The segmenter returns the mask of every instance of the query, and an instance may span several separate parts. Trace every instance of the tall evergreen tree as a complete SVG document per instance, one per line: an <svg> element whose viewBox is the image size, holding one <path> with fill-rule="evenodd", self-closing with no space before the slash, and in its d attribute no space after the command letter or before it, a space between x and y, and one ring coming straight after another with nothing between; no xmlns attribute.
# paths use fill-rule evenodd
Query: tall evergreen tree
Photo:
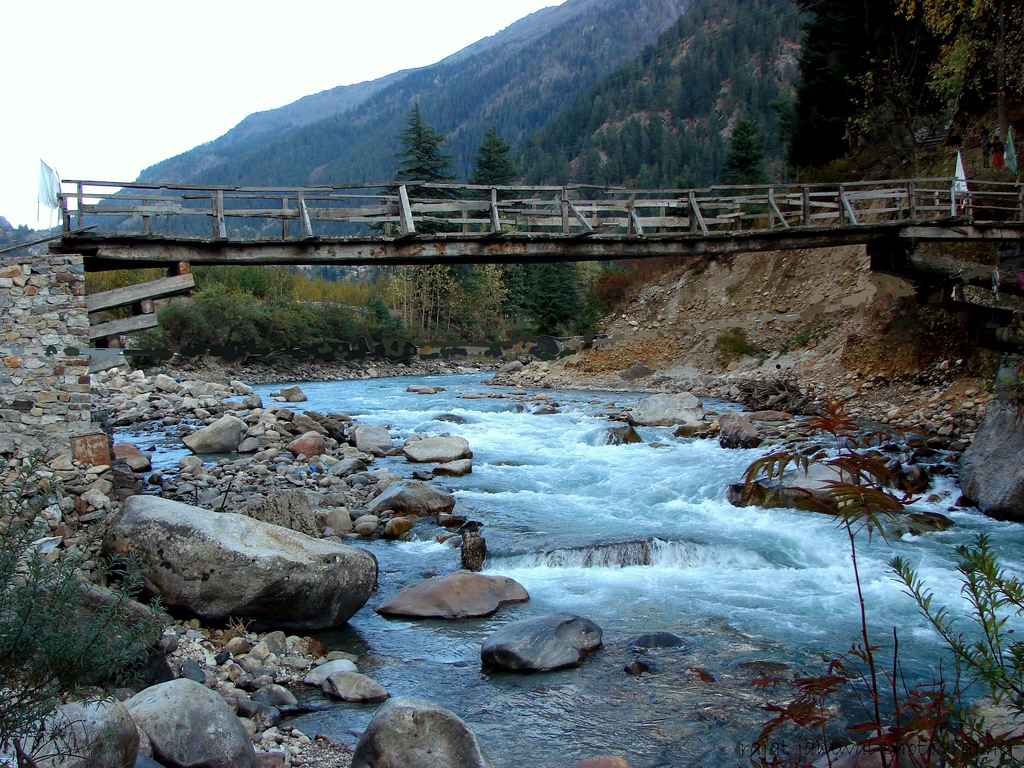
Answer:
<svg viewBox="0 0 1024 768"><path fill-rule="evenodd" d="M741 118L736 123L727 152L722 173L722 181L728 184L760 184L767 183L769 179L764 163L765 159L764 139L757 125L747 118Z"/></svg>
<svg viewBox="0 0 1024 768"><path fill-rule="evenodd" d="M442 147L447 139L422 119L418 102L416 103L408 118L406 127L399 136L401 150L394 155L399 161L396 167L396 180L403 181L449 182L456 178L451 172L453 157L443 152Z"/></svg>
<svg viewBox="0 0 1024 768"><path fill-rule="evenodd" d="M492 125L487 131L475 157L475 167L470 177L470 182L474 184L498 186L512 184L519 176L518 169L511 155L511 147L509 143L499 136L496 125Z"/></svg>

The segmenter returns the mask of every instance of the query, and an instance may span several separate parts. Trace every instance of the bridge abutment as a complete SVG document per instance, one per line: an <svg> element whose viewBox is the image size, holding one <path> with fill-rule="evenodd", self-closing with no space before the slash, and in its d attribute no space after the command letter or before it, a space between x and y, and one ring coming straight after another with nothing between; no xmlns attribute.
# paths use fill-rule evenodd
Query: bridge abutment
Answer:
<svg viewBox="0 0 1024 768"><path fill-rule="evenodd" d="M72 439L100 431L92 424L89 376L89 324L85 294L85 279L82 256L75 254L46 254L39 256L4 261L0 268L0 429L0 453L10 453L15 447L27 452L42 450L49 456L71 453Z"/></svg>

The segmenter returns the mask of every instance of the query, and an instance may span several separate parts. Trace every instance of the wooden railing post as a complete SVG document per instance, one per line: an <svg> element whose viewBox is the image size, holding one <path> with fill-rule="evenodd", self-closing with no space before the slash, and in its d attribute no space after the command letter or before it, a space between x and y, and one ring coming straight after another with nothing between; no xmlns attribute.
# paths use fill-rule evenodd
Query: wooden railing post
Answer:
<svg viewBox="0 0 1024 768"><path fill-rule="evenodd" d="M562 230L563 233L570 233L570 215L568 191L564 186L561 191L561 208Z"/></svg>
<svg viewBox="0 0 1024 768"><path fill-rule="evenodd" d="M150 228L150 218L148 214L144 214L142 217L142 234L144 235L149 234ZM143 206L148 206L149 200L144 198L142 201Z"/></svg>
<svg viewBox="0 0 1024 768"><path fill-rule="evenodd" d="M227 235L223 207L223 190L218 189L212 200L213 208L212 214L213 232L214 239L226 239Z"/></svg>
<svg viewBox="0 0 1024 768"><path fill-rule="evenodd" d="M843 185L839 185L837 198L838 220L838 226L842 226L845 222L844 209L844 189Z"/></svg>
<svg viewBox="0 0 1024 768"><path fill-rule="evenodd" d="M82 183L77 183L77 225L79 229L84 227L83 187Z"/></svg>
<svg viewBox="0 0 1024 768"><path fill-rule="evenodd" d="M912 180L907 183L908 207L908 216L911 221L917 220L916 195L915 183Z"/></svg>
<svg viewBox="0 0 1024 768"><path fill-rule="evenodd" d="M490 193L490 230L491 234L497 234L501 233L501 229L500 218L498 208L498 197L496 188L491 188Z"/></svg>
<svg viewBox="0 0 1024 768"><path fill-rule="evenodd" d="M282 197L282 210L283 214L282 221L282 240L288 239L289 231L289 218L290 210L288 201L288 197Z"/></svg>
<svg viewBox="0 0 1024 768"><path fill-rule="evenodd" d="M62 224L62 228L64 232L71 232L71 224L68 212L67 198L62 191L59 196Z"/></svg>
<svg viewBox="0 0 1024 768"><path fill-rule="evenodd" d="M297 194L297 199L300 217L301 235L303 239L311 238L313 235L310 219L304 198L304 194L301 189Z"/></svg>
<svg viewBox="0 0 1024 768"><path fill-rule="evenodd" d="M698 230L705 236L710 232L705 222L697 202L695 192L691 191L688 194L688 201L690 209L690 231L694 232Z"/></svg>
<svg viewBox="0 0 1024 768"><path fill-rule="evenodd" d="M802 190L802 226L810 226L811 222L811 215L810 194L809 187L803 185Z"/></svg>
<svg viewBox="0 0 1024 768"><path fill-rule="evenodd" d="M411 210L407 189L405 185L400 185L399 190L400 218L400 233L403 235L411 235L416 233L415 226Z"/></svg>
<svg viewBox="0 0 1024 768"><path fill-rule="evenodd" d="M1019 212L1019 220L1024 222L1024 185L1018 184Z"/></svg>

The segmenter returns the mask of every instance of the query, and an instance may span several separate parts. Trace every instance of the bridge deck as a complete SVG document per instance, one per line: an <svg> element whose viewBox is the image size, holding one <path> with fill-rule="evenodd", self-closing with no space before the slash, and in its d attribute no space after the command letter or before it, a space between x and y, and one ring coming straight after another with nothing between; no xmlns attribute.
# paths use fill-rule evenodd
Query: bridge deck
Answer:
<svg viewBox="0 0 1024 768"><path fill-rule="evenodd" d="M295 188L190 187L86 181L67 181L61 194L63 233L60 250L85 254L89 269L137 267L183 262L201 264L365 264L604 260L692 254L714 255L750 251L859 244L897 237L931 240L982 239L1021 239L1024 235L1024 185L967 180L967 192L952 178L938 178L820 185L723 186L700 190L638 190L581 186L488 187L418 182Z"/></svg>

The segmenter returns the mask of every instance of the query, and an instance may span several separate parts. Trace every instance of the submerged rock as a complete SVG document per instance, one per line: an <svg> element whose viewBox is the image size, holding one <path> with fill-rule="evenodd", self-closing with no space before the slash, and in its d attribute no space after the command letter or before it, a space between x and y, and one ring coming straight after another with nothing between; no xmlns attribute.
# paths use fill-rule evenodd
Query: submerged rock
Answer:
<svg viewBox="0 0 1024 768"><path fill-rule="evenodd" d="M482 661L485 667L514 671L545 671L578 665L587 654L601 646L603 633L600 627L594 622L571 613L557 613L512 623L494 633L484 641L481 651Z"/></svg>
<svg viewBox="0 0 1024 768"><path fill-rule="evenodd" d="M406 587L377 607L375 611L380 615L426 618L456 619L485 616L492 614L505 605L529 601L529 594L519 583L510 578L498 576L487 576L463 570L440 577L428 579Z"/></svg>
<svg viewBox="0 0 1024 768"><path fill-rule="evenodd" d="M606 431L604 444L609 445L640 444L644 442L632 426L624 426L610 429Z"/></svg>

